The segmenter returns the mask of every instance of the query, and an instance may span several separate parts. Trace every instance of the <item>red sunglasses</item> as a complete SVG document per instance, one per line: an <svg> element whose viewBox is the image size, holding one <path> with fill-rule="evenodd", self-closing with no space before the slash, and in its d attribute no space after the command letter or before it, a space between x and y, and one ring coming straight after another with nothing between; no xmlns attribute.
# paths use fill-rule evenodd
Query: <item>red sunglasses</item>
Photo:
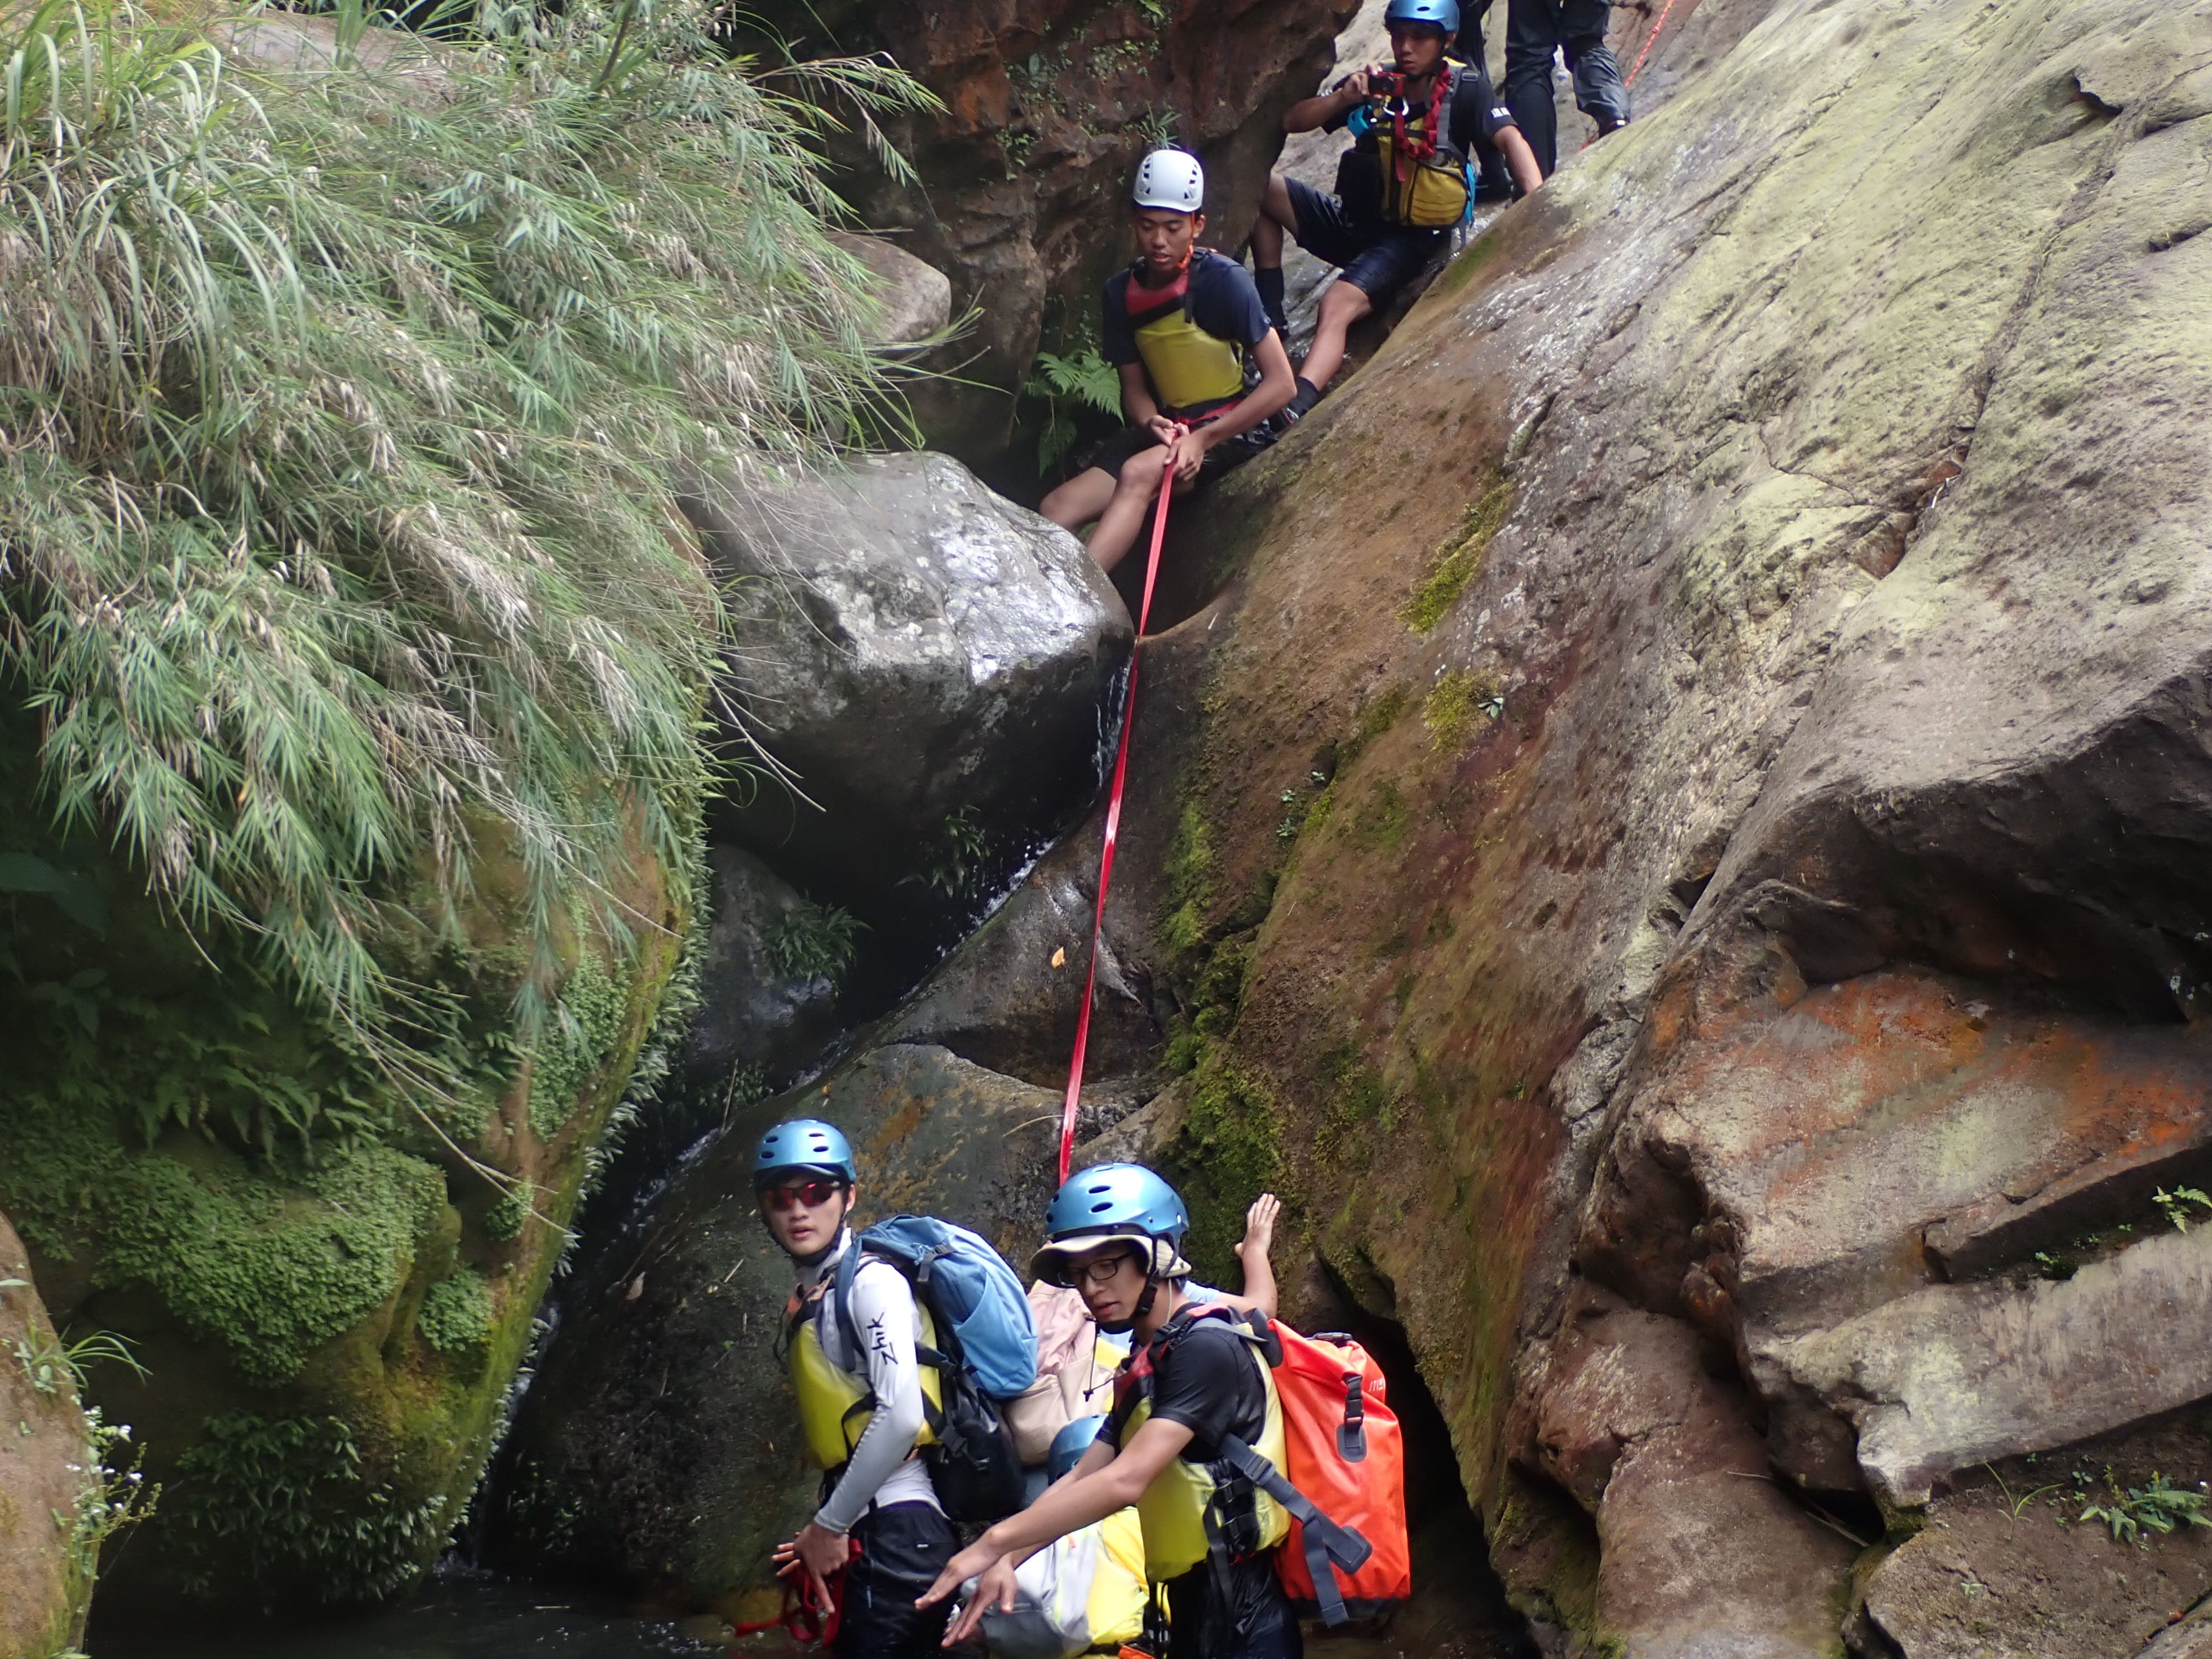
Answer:
<svg viewBox="0 0 2212 1659"><path fill-rule="evenodd" d="M813 1208L826 1203L830 1198L844 1190L843 1183L827 1180L817 1180L794 1186L774 1186L763 1188L761 1196L768 1208L780 1212L798 1206Z"/></svg>

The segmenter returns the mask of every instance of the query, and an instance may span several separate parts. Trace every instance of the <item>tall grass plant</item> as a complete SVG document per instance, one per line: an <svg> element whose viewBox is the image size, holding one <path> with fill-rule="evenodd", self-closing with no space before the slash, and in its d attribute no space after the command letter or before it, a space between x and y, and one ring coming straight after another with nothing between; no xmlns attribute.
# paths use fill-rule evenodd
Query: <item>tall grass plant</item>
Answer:
<svg viewBox="0 0 2212 1659"><path fill-rule="evenodd" d="M247 957L410 1098L451 1084L422 1037L424 994L391 968L398 930L458 931L484 862L519 870L524 1032L543 1026L576 930L624 938L651 919L624 915L617 896L641 857L681 880L713 760L700 741L717 673L719 600L672 505L672 487L731 489L903 421L867 329L864 270L822 234L842 212L817 156L835 109L867 123L928 96L892 69L855 61L763 71L723 56L690 23L640 3L479 11L466 45L421 46L349 9L328 21L220 19L108 0L46 0L0 22L0 695L37 713L43 805L68 833L106 840L195 937ZM258 68L242 29L324 30L325 59Z"/></svg>

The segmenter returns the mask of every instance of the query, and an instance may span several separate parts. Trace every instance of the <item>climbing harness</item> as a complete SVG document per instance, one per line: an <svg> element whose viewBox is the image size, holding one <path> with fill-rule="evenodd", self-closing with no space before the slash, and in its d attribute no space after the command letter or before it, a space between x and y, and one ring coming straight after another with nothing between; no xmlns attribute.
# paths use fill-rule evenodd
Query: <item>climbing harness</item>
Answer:
<svg viewBox="0 0 2212 1659"><path fill-rule="evenodd" d="M1137 623L1137 643L1133 648L1121 726L1109 799L1088 965L1061 1119L1057 1181L1064 1185L1069 1176L1095 987L1099 944L1123 801L1127 757L1134 720L1141 642L1146 629L1173 491L1176 444L1167 444Z"/></svg>

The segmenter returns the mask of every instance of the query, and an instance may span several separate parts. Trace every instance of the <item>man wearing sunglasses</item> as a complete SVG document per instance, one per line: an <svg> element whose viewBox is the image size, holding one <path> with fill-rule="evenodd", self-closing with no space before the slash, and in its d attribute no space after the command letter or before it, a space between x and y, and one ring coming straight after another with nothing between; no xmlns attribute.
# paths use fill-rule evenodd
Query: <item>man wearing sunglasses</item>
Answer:
<svg viewBox="0 0 2212 1659"><path fill-rule="evenodd" d="M957 1545L917 1448L924 1437L934 1375L918 1364L915 1350L924 1331L911 1285L890 1262L864 1259L852 1280L852 1324L821 1316L844 1254L856 1247L848 1218L857 1201L857 1171L848 1143L834 1126L813 1119L780 1123L764 1136L755 1155L753 1179L763 1222L798 1270L798 1284L787 1309L786 1336L793 1382L810 1451L825 1468L823 1498L813 1519L775 1553L781 1574L804 1573L821 1607L831 1604L833 1575L843 1571L834 1651L848 1659L901 1659L933 1651L944 1631L945 1612L918 1609L915 1599L937 1577Z"/></svg>
<svg viewBox="0 0 2212 1659"><path fill-rule="evenodd" d="M922 1600L936 1607L972 1577L981 1580L945 1644L966 1640L988 1607L1012 1608L1017 1565L1054 1539L1135 1504L1144 1529L1147 1576L1164 1596L1170 1617L1165 1659L1301 1659L1302 1635L1270 1558L1288 1531L1284 1511L1228 1462L1223 1440L1231 1436L1281 1468L1281 1412L1270 1371L1247 1335L1186 1297L1189 1267L1181 1252L1189 1218L1179 1194L1153 1171L1134 1164L1104 1164L1080 1173L1063 1185L1047 1217L1050 1240L1030 1263L1036 1277L1076 1289L1102 1330L1132 1332L1138 1353L1118 1382L1113 1413L1080 1462L1026 1510L995 1524L947 1565Z"/></svg>

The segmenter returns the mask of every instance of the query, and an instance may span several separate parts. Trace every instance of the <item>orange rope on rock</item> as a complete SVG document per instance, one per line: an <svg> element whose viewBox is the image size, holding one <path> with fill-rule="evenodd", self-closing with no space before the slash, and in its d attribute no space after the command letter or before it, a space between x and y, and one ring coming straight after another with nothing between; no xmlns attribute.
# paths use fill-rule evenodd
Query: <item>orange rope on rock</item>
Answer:
<svg viewBox="0 0 2212 1659"><path fill-rule="evenodd" d="M1633 65L1623 82L1626 88L1632 85L1664 26L1675 0L1665 0L1658 18L1644 44Z"/></svg>
<svg viewBox="0 0 2212 1659"><path fill-rule="evenodd" d="M1110 787L1087 970L1061 1120L1057 1181L1064 1185L1069 1176L1095 987L1098 948L1123 803L1127 766L1136 707L1137 680L1142 639L1147 624L1174 485L1175 444L1167 445L1141 598L1121 727Z"/></svg>

